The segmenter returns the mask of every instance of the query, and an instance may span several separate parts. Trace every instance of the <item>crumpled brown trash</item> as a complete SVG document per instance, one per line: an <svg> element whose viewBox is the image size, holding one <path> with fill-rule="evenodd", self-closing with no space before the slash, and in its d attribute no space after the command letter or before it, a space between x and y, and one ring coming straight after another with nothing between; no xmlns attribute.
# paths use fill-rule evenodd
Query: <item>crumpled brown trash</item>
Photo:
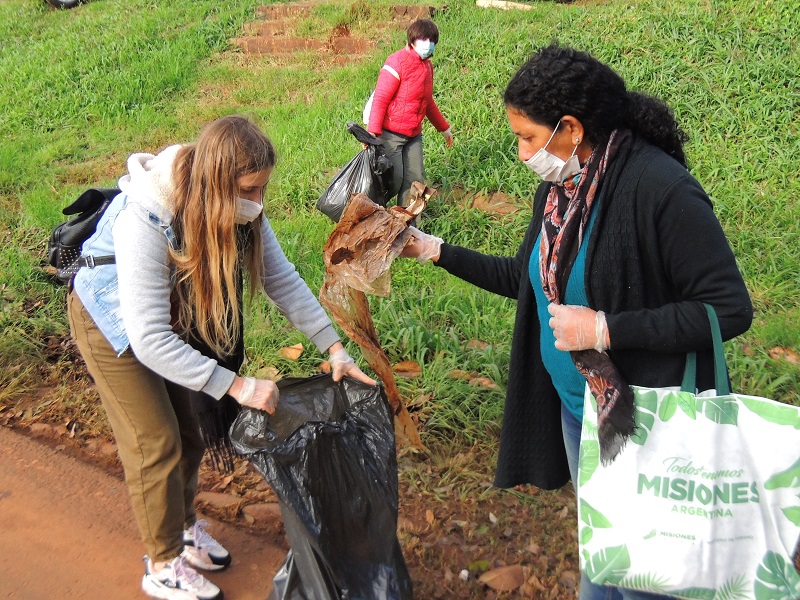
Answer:
<svg viewBox="0 0 800 600"><path fill-rule="evenodd" d="M395 416L395 431L412 446L424 450L416 427L403 402L388 358L382 349L375 330L366 293L387 297L390 292L390 264L413 239L407 223L420 214L435 191L418 182L412 185L409 205L404 208L396 206L386 209L373 202L364 194L356 194L351 197L337 225L327 240L323 251L326 273L320 292L320 300L349 338L359 345L366 361L382 381Z"/></svg>

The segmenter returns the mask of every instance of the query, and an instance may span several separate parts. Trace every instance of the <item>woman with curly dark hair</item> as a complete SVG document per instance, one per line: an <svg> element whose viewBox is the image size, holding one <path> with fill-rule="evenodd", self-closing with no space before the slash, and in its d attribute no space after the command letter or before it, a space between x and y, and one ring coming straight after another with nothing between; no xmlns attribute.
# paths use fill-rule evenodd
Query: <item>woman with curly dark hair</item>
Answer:
<svg viewBox="0 0 800 600"><path fill-rule="evenodd" d="M724 340L745 332L752 322L752 304L733 254L705 191L687 170L683 144L687 138L668 107L660 100L627 90L624 81L612 69L586 53L554 44L537 51L514 75L503 94L509 123L518 141L518 158L544 179L533 199L533 218L515 256L490 256L448 243L417 230L404 255L430 261L478 287L518 300L495 486L504 487L527 484L551 490L577 478L585 388L587 384L598 401L601 459L612 461L635 427L630 385L657 387L680 385L687 352L698 352L698 389L713 388L712 335L703 303L715 307ZM579 598L655 598L659 596L593 584L584 575Z"/></svg>

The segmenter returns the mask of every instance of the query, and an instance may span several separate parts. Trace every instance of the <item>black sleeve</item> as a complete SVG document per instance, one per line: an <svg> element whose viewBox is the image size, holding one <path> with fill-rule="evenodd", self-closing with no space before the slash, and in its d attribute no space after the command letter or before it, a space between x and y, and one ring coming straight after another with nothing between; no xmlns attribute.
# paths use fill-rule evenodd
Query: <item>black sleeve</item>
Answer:
<svg viewBox="0 0 800 600"><path fill-rule="evenodd" d="M639 226L639 235L655 236L656 240L640 240L641 247L657 244L662 274L669 289L670 301L657 308L618 312L607 317L612 349L644 349L665 352L683 352L705 349L711 346L710 328L703 303L712 304L718 316L723 339L729 339L746 331L752 322L752 303L730 246L708 198L699 183L687 173L667 187L654 210L654 222L650 228Z"/></svg>
<svg viewBox="0 0 800 600"><path fill-rule="evenodd" d="M488 291L513 299L518 299L520 283L529 280L526 276L531 249L537 233L532 221L515 256L497 256L484 254L467 248L451 245L446 243L442 244L440 257L436 264L457 277Z"/></svg>

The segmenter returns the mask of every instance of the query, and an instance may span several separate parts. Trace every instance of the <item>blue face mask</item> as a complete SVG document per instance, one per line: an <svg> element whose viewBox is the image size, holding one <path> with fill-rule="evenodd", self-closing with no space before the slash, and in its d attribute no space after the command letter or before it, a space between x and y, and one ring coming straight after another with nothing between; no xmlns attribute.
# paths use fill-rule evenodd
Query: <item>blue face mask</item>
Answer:
<svg viewBox="0 0 800 600"><path fill-rule="evenodd" d="M425 39L426 40L419 40L415 41L412 47L417 54L424 60L431 57L434 54L435 44L429 40Z"/></svg>

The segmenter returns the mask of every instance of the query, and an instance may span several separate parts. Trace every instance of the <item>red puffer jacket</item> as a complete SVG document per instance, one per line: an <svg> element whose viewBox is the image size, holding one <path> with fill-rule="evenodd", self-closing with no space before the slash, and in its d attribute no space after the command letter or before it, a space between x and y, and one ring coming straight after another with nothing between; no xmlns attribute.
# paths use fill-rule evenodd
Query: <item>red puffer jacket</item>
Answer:
<svg viewBox="0 0 800 600"><path fill-rule="evenodd" d="M449 125L433 99L433 68L430 59L422 60L416 52L408 47L389 55L379 74L369 118L368 131L379 136L384 128L396 133L410 137L418 135L422 129L422 121L426 116L439 132L449 129Z"/></svg>

